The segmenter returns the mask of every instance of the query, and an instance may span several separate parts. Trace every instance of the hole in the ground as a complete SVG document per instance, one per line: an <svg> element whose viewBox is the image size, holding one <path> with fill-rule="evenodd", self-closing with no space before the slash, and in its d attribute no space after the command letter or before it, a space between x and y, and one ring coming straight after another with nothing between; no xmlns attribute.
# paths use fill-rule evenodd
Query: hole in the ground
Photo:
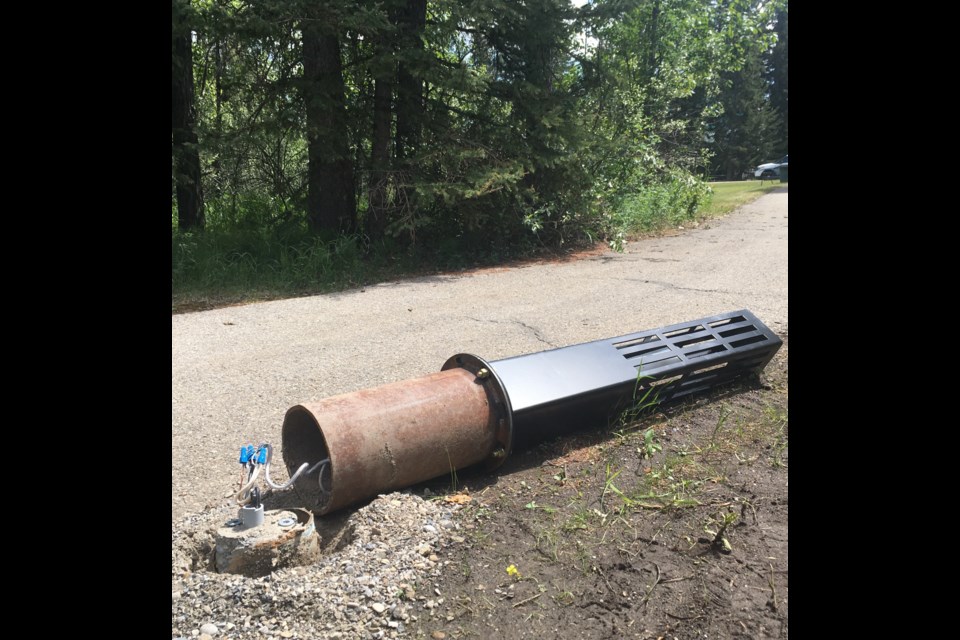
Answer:
<svg viewBox="0 0 960 640"><path fill-rule="evenodd" d="M317 561L321 555L320 536L316 528L313 514L304 509L274 510L264 513L263 523L252 528L227 522L215 531L214 569L220 573L240 574L250 577L259 577L267 575L278 569L311 564Z"/></svg>
<svg viewBox="0 0 960 640"><path fill-rule="evenodd" d="M230 510L220 509L196 520L191 526L182 528L174 537L173 552L174 574L203 572L235 574L256 577L267 575L282 568L312 564L327 556L336 554L354 541L355 535L349 519L354 510L343 510L328 516L319 516L305 509L282 506L285 501L300 502L287 491L270 494L264 500L265 507L264 524L244 532L227 524L236 514Z"/></svg>

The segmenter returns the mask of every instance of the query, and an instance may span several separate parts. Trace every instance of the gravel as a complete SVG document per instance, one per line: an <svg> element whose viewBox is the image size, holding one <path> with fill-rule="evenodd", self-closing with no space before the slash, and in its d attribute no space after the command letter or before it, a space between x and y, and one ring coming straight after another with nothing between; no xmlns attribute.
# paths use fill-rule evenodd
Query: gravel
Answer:
<svg viewBox="0 0 960 640"><path fill-rule="evenodd" d="M203 567L213 546L215 529L229 518L232 510L225 507L186 518L173 532L172 637L249 638L360 638L369 640L408 637L406 625L422 616L437 617L439 627L445 618L444 599L436 596L435 579L449 560L444 559L459 527L453 516L460 506L422 498L409 492L382 495L347 518L340 549L324 555L317 564L279 570L260 579L212 572Z"/></svg>

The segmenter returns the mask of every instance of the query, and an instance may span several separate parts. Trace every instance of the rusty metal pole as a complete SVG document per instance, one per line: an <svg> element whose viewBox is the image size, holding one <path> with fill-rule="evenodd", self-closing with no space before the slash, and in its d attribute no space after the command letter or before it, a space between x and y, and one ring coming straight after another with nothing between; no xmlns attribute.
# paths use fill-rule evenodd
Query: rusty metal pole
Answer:
<svg viewBox="0 0 960 640"><path fill-rule="evenodd" d="M746 309L642 332L490 362L466 353L449 358L440 373L295 406L287 412L282 429L283 459L292 477L306 463L311 473L300 473L295 486L315 494L321 515L385 492L399 489L482 462L491 470L502 464L513 448L515 437L521 445L610 418L642 396L659 403L680 399L763 369L782 344L782 340Z"/></svg>
<svg viewBox="0 0 960 640"><path fill-rule="evenodd" d="M327 513L378 494L402 488L482 462L494 467L501 464L510 445L507 412L495 380L480 364L468 357L462 364L428 376L335 396L316 402L294 406L286 413L282 433L284 462L291 474L303 464L329 458L329 465L297 479L296 487L318 497L320 513ZM326 492L320 491L320 472Z"/></svg>

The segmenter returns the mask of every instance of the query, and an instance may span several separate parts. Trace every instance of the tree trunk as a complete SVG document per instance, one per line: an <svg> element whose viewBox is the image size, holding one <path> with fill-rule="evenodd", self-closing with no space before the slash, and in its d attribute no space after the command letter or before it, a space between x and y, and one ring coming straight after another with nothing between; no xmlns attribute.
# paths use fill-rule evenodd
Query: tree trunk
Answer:
<svg viewBox="0 0 960 640"><path fill-rule="evenodd" d="M371 239L375 240L383 237L388 221L389 199L388 194L390 171L389 147L391 127L391 115L392 77L395 68L388 44L382 40L378 45L377 68L375 74L373 126L371 145L371 168L368 192L369 205L366 223L366 232Z"/></svg>
<svg viewBox="0 0 960 640"><path fill-rule="evenodd" d="M177 204L178 224L179 230L203 229L205 223L200 178L200 164L197 134L195 130L195 113L193 80L192 35L187 16L189 3L182 0L173 0L173 20L174 24L172 74L172 146Z"/></svg>
<svg viewBox="0 0 960 640"><path fill-rule="evenodd" d="M351 233L356 230L356 210L353 167L350 155L342 69L338 36L328 31L317 21L303 26L304 97L306 108L308 143L308 184L307 215L310 228L315 232Z"/></svg>
<svg viewBox="0 0 960 640"><path fill-rule="evenodd" d="M406 0L406 5L401 12L399 24L401 60L398 66L397 79L397 119L395 149L395 154L398 159L406 158L415 151L419 144L423 111L423 79L414 71L416 64L411 65L405 58L419 59L423 49L422 36L425 27L426 11L426 0Z"/></svg>

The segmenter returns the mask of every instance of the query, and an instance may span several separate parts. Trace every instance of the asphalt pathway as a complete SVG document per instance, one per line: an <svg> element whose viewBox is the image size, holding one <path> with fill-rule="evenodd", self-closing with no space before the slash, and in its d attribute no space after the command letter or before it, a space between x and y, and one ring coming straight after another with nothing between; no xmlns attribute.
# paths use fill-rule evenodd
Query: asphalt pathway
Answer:
<svg viewBox="0 0 960 640"><path fill-rule="evenodd" d="M723 218L673 235L630 243L624 253L605 252L574 260L401 280L344 292L172 316L172 509L174 522L205 507L223 505L234 490L241 470L237 458L241 444L270 442L280 449L280 429L285 411L295 404L438 371L448 356L465 351L491 360L630 333L747 307L778 334L787 332L787 191L782 188ZM281 463L274 479L287 478Z"/></svg>

